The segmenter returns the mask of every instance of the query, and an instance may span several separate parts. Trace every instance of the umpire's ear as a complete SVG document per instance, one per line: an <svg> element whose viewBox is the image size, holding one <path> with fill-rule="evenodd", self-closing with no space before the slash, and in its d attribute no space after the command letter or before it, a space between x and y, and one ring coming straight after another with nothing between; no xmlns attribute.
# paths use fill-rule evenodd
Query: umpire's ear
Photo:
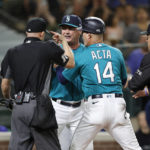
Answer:
<svg viewBox="0 0 150 150"><path fill-rule="evenodd" d="M43 32L40 32L40 39L43 40L44 40L45 34L44 30Z"/></svg>

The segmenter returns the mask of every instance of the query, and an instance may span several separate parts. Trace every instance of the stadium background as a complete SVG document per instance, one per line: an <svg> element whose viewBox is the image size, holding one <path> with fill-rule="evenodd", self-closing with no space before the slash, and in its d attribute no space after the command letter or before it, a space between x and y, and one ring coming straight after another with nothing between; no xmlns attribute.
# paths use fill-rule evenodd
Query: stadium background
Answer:
<svg viewBox="0 0 150 150"><path fill-rule="evenodd" d="M66 14L75 14L79 15L82 19L88 16L95 16L100 17L105 21L107 28L106 26L105 42L117 47L122 51L126 62L128 65L128 59L130 55L134 50L143 48L147 49L145 41L140 39L139 31L146 30L148 22L150 24L150 17L149 0L142 0L142 4L140 0L112 0L66 0L40 0L40 3L36 0L0 0L0 64L6 52L9 48L14 46L22 42L26 34L24 34L26 21L31 17L35 16L39 16L43 17L48 20L49 26L48 25L49 30L59 31L58 25L61 21L62 16ZM138 124L136 120L136 117L139 112L144 109L145 106L148 99L143 100L143 99L138 100L134 100L128 88L124 90L124 94L127 105L127 110L130 114L134 129L136 132L138 129ZM6 109L7 108L0 107L0 127L4 125L9 132L4 132L4 129L0 128L0 142L0 150L4 150L7 149L8 142L10 130L10 120L11 112ZM116 150L121 148L113 141L113 139L106 134L101 133L100 138L101 142L99 142L99 137L96 138L95 143L95 150L100 149L113 150L113 148ZM130 68L127 64L128 75L130 77L132 73ZM45 8L46 11L41 11L42 7ZM46 40L52 37L46 36ZM1 90L0 91L0 97L2 97ZM133 59L138 59L137 57ZM12 89L12 94L14 92ZM13 90L13 84L12 87Z"/></svg>

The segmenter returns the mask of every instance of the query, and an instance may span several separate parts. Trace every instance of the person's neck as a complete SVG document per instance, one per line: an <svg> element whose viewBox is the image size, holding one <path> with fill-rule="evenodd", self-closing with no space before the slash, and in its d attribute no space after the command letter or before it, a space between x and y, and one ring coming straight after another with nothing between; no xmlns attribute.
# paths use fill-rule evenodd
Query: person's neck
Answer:
<svg viewBox="0 0 150 150"><path fill-rule="evenodd" d="M104 43L102 42L104 41L100 40L93 41L95 40L91 41L90 41L89 45L90 43L90 45L100 43Z"/></svg>
<svg viewBox="0 0 150 150"><path fill-rule="evenodd" d="M41 40L41 38L39 36L35 35L28 35L27 38L37 38Z"/></svg>
<svg viewBox="0 0 150 150"><path fill-rule="evenodd" d="M78 43L70 45L72 44L69 44L69 46L72 47L70 48L74 50L77 49L80 45L79 41Z"/></svg>
<svg viewBox="0 0 150 150"><path fill-rule="evenodd" d="M39 37L33 36L27 36L27 38L32 38L41 39Z"/></svg>

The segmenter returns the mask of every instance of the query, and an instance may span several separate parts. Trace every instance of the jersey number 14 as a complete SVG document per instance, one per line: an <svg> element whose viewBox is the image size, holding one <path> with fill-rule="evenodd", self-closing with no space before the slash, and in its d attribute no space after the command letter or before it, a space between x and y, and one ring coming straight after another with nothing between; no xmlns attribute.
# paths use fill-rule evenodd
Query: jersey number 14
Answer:
<svg viewBox="0 0 150 150"><path fill-rule="evenodd" d="M112 68L112 63L110 62L108 62L105 67L104 71L102 75L103 79L110 78L112 83L113 81L114 83L114 74ZM95 69L98 81L98 83L102 83L101 77L99 64L97 62L94 67L94 69Z"/></svg>

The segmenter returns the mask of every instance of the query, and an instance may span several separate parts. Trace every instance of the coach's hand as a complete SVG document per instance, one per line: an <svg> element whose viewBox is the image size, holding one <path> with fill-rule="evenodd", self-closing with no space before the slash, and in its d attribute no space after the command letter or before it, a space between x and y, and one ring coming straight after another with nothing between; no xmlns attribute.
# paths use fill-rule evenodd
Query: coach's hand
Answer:
<svg viewBox="0 0 150 150"><path fill-rule="evenodd" d="M49 32L53 34L53 37L52 37L55 41L55 42L60 44L61 42L62 44L62 41L66 40L64 36L56 32L52 31Z"/></svg>

